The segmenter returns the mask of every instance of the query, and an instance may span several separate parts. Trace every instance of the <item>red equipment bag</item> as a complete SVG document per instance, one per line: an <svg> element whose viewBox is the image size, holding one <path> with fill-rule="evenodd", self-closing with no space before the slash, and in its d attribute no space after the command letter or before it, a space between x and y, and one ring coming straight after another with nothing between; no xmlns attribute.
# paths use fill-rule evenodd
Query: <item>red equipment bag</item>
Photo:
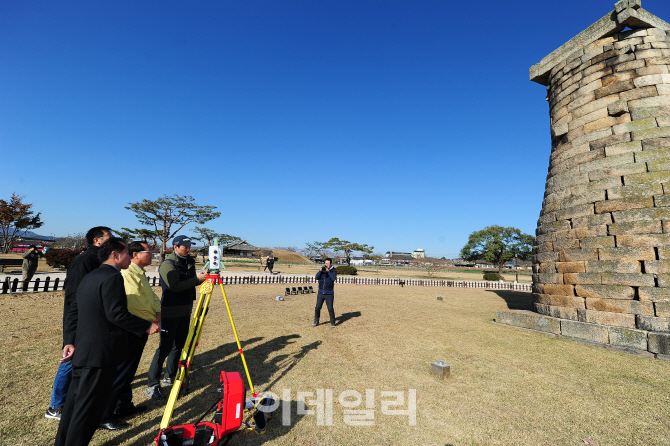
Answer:
<svg viewBox="0 0 670 446"><path fill-rule="evenodd" d="M243 412L245 408L245 399L246 391L245 386L240 374L237 372L228 372L222 371L220 379L222 393L215 416L215 423L219 426L221 431L219 435L222 436L236 431L240 428L243 417Z"/></svg>
<svg viewBox="0 0 670 446"><path fill-rule="evenodd" d="M244 414L246 389L240 373L234 372L228 372L222 371L220 376L219 397L214 423L206 422L198 422L194 424L168 427L160 433L156 440L157 446L201 446L216 445L227 435L238 431L241 426Z"/></svg>

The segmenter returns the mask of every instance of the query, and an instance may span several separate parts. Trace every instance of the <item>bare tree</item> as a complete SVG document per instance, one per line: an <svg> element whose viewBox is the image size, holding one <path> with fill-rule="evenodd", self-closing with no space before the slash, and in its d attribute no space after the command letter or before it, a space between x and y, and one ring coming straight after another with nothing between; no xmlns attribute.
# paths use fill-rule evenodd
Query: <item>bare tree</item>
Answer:
<svg viewBox="0 0 670 446"><path fill-rule="evenodd" d="M76 250L82 249L86 249L88 245L85 233L81 232L80 233L70 234L64 237L59 237L57 240L57 245L63 248L71 249Z"/></svg>
<svg viewBox="0 0 670 446"><path fill-rule="evenodd" d="M422 257L416 259L412 262L415 266L426 271L427 275L431 278L446 266L444 261L436 258L420 258Z"/></svg>

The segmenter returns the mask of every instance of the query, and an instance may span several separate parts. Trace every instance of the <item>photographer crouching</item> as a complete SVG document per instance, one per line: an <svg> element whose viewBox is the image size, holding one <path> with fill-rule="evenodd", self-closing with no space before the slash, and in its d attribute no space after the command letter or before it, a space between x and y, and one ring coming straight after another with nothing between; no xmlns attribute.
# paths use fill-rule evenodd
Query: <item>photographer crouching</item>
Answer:
<svg viewBox="0 0 670 446"><path fill-rule="evenodd" d="M333 305L334 297L334 286L337 274L336 268L332 267L332 259L327 258L324 265L317 273L315 277L319 282L313 327L319 326L319 322L321 309L325 299L330 317L330 329L335 328L335 317Z"/></svg>

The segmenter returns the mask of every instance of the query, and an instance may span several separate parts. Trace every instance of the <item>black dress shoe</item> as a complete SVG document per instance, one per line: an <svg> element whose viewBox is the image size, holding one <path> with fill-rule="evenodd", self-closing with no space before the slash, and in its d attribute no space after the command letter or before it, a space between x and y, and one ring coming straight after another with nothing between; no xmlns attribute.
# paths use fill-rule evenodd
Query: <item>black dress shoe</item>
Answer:
<svg viewBox="0 0 670 446"><path fill-rule="evenodd" d="M98 428L100 430L106 430L113 431L125 429L131 426L130 425L130 424L120 420L112 420L112 421L100 423L100 424Z"/></svg>
<svg viewBox="0 0 670 446"><path fill-rule="evenodd" d="M121 410L114 412L114 415L118 417L126 417L131 416L145 412L148 408L146 405L141 405L137 406L133 406L129 408Z"/></svg>

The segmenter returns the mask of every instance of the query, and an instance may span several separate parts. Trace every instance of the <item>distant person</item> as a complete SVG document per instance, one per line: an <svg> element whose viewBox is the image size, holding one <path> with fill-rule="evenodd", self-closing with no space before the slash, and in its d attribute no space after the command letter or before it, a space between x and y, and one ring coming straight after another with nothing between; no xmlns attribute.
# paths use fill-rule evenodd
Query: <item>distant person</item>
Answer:
<svg viewBox="0 0 670 446"><path fill-rule="evenodd" d="M83 278L89 273L99 267L101 263L97 256L99 247L111 237L111 228L100 226L89 229L85 237L89 246L87 250L76 257L69 265L66 276L63 321L63 349L72 343L76 329L76 320L70 319L70 311L72 303L76 300L77 289ZM64 351L53 385L51 399L44 418L60 419L62 411L70 384L72 367L71 362L74 346L70 345L71 350Z"/></svg>
<svg viewBox="0 0 670 446"><path fill-rule="evenodd" d="M148 373L148 380L145 395L153 400L161 400L166 398L162 391L160 380L164 361L167 357L166 371L162 381L163 386L172 386L176 374L181 352L187 339L190 325L190 319L193 303L196 298L196 287L206 279L206 272L196 273L195 260L189 254L192 242L188 237L181 235L173 239L174 252L168 255L159 267L160 283L162 288L161 309L161 329L159 345L156 351Z"/></svg>
<svg viewBox="0 0 670 446"><path fill-rule="evenodd" d="M333 306L334 298L334 285L337 277L337 273L336 269L332 267L332 259L327 258L324 265L317 273L315 278L319 282L313 327L319 326L320 313L325 299L330 317L330 329L335 328L335 315Z"/></svg>
<svg viewBox="0 0 670 446"><path fill-rule="evenodd" d="M147 410L147 405L135 406L132 401L132 390L131 386L141 359L149 334L143 333L139 336L128 336L128 355L117 367L117 373L112 386L110 397L101 422L101 428L109 430L115 430L127 428L129 424L121 420L121 418L141 413ZM134 241L128 244L128 250L131 262L129 268L121 270L127 299L127 308L130 313L149 322L159 323L161 317L161 309L160 298L153 292L146 276L144 268L152 264L152 253L147 241Z"/></svg>
<svg viewBox="0 0 670 446"><path fill-rule="evenodd" d="M274 259L274 258L269 256L268 256L266 261L267 267L271 275L272 273L273 275Z"/></svg>
<svg viewBox="0 0 670 446"><path fill-rule="evenodd" d="M28 286L30 281L34 275L38 266L39 258L43 257L43 252L37 249L36 245L32 244L27 252L23 254L23 262L22 266L23 280L22 288L25 293L28 289Z"/></svg>
<svg viewBox="0 0 670 446"><path fill-rule="evenodd" d="M76 301L70 306L77 322L75 336L67 341L74 341L74 349L72 380L55 441L55 446L71 446L88 445L97 428L110 428L100 424L112 387L118 364L126 358L128 353L128 336L140 337L145 333L151 334L159 330L158 323L147 321L129 313L123 278L119 270L129 268L130 258L126 244L120 238L112 237L99 247L98 256L102 263L100 267L83 278L77 291ZM72 353L64 349L64 353Z"/></svg>

